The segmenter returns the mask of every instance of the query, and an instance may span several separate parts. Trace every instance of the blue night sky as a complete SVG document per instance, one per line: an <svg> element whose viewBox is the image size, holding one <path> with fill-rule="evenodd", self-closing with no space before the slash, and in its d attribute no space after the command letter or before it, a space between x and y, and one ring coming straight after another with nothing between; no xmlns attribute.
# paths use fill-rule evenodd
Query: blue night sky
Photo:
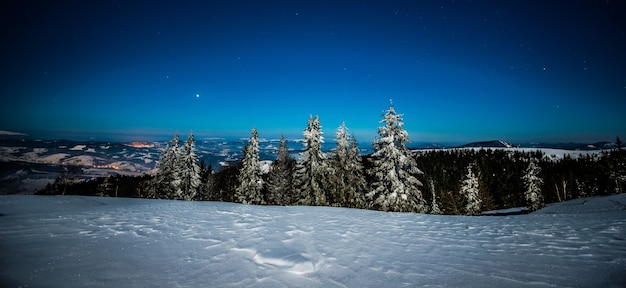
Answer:
<svg viewBox="0 0 626 288"><path fill-rule="evenodd" d="M621 1L358 1L10 1L1 6L0 19L2 32L0 129L48 138L151 140L168 139L177 131L184 136L192 129L198 138L217 136L247 137L255 126L262 138L274 138L284 133L289 137L300 137L310 115L319 115L328 142L332 140L335 130L343 120L360 141L373 141L383 112L392 98L396 112L404 114L406 129L414 142L462 142L497 139L513 142L555 142L615 140L616 135L626 139L626 4Z"/></svg>

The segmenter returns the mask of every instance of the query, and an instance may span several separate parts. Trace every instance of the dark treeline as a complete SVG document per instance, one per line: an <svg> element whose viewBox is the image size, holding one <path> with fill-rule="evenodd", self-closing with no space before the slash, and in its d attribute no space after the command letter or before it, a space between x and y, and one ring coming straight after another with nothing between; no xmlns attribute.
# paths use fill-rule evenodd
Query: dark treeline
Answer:
<svg viewBox="0 0 626 288"><path fill-rule="evenodd" d="M546 204L584 197L607 195L623 192L624 178L624 151L620 149L593 155L580 155L574 158L566 155L561 159L557 159L551 155L546 155L540 151L526 152L513 149L490 149L464 149L421 151L416 152L417 161L424 172L420 177L428 193L424 193L431 202L433 194L446 214L465 214L463 208L465 199L459 192L469 164L475 164L478 172L479 192L482 211L525 206L529 205L525 195L527 188L524 179L530 162L535 158L540 168L539 176L544 182L539 188Z"/></svg>
<svg viewBox="0 0 626 288"><path fill-rule="evenodd" d="M524 206L528 205L524 195L526 188L523 178L530 159L538 159L543 183L541 190L545 203L551 203L584 197L607 195L623 192L624 174L619 174L619 168L623 169L623 151L615 150L592 156L582 156L573 158L566 155L563 159L554 159L539 151L527 152L505 149L456 149L448 150L415 151L415 159L424 173L418 177L423 184L422 190L427 203L432 203L433 196L444 214L464 214L464 197L459 192L469 164L476 163L479 171L480 195L483 211ZM88 180L67 183L60 177L37 193L41 195L78 195L120 197L147 198L144 186L155 177L150 175L138 176L129 176L115 175ZM241 166L239 162L211 174L211 166L203 166L205 189L193 200L235 202L235 192L240 183L238 177ZM264 187L262 194L266 197L265 202L276 206L276 201L272 200L268 190ZM371 163L369 155L361 156L364 163ZM267 183L271 174L263 174L262 178ZM372 178L366 175L366 181L371 184Z"/></svg>
<svg viewBox="0 0 626 288"><path fill-rule="evenodd" d="M258 134L255 128L244 150L244 159L217 172L196 157L193 134L181 145L177 134L162 154L157 175L104 177L83 181L73 181L70 173L64 173L37 194L46 195L78 195L234 202L259 205L313 205L438 214L477 215L484 211L526 206L532 211L551 203L583 197L622 193L626 179L626 157L621 140L617 137L615 149L597 154L558 157L537 151L526 152L514 149L457 149L409 151L406 147L408 134L402 128L402 116L391 107L383 117L384 126L379 127L379 137L374 144L375 152L369 155L360 155L354 137L348 136L345 123L339 127L335 135L336 148L330 153L321 152L322 132L318 117L311 117L304 133L304 150L297 161L289 155L287 144L283 137L275 159L268 171L261 171L258 150Z"/></svg>

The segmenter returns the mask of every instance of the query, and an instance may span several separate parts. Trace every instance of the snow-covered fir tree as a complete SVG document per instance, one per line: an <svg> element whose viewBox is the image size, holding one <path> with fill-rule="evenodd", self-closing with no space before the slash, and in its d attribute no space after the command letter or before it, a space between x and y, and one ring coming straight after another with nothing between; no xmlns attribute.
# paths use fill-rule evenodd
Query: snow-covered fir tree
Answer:
<svg viewBox="0 0 626 288"><path fill-rule="evenodd" d="M301 158L297 163L294 174L295 204L303 205L322 206L327 205L325 192L329 172L326 161L326 155L321 151L321 146L324 141L321 124L318 115L314 118L310 116L307 127L303 132L304 140L303 142L304 150L301 154Z"/></svg>
<svg viewBox="0 0 626 288"><path fill-rule="evenodd" d="M541 187L543 184L543 179L539 175L541 168L538 164L536 158L531 158L531 159L523 177L522 176L526 190L524 195L528 205L531 211L536 211L544 206L543 195L542 197Z"/></svg>
<svg viewBox="0 0 626 288"><path fill-rule="evenodd" d="M365 200L366 184L363 172L363 167L359 154L359 150L355 138L348 135L348 129L344 122L339 126L335 135L336 147L331 159L331 169L329 191L327 200L330 205L358 208L365 208Z"/></svg>
<svg viewBox="0 0 626 288"><path fill-rule="evenodd" d="M171 141L161 154L158 164L158 171L153 180L150 190L149 198L170 199L181 199L182 193L180 189L180 176L181 172L180 157L180 139L178 133L176 133Z"/></svg>
<svg viewBox="0 0 626 288"><path fill-rule="evenodd" d="M385 211L412 212L426 213L428 209L420 189L421 183L415 176L423 173L417 166L416 161L411 152L406 146L409 141L408 134L403 127L403 119L401 114L397 114L391 102L390 107L383 116L383 121L384 125L378 128L379 136L374 143L373 164L372 174L373 180L372 189L367 195L373 208Z"/></svg>
<svg viewBox="0 0 626 288"><path fill-rule="evenodd" d="M257 128L252 128L252 134L247 144L244 149L244 156L238 178L240 183L235 192L235 201L246 204L265 204L262 193L263 184L261 176L260 163L258 135Z"/></svg>
<svg viewBox="0 0 626 288"><path fill-rule="evenodd" d="M438 202L437 204L437 199L435 191L435 188L434 181L431 177L430 181L430 185L432 196L432 200L431 205L430 214L434 214L438 215L443 214L443 212L439 207Z"/></svg>
<svg viewBox="0 0 626 288"><path fill-rule="evenodd" d="M473 171L475 166L471 163L467 168L467 173L461 185L460 194L464 196L466 205L465 204L466 215L476 215L480 214L481 210L481 200L479 196L479 183L477 174Z"/></svg>
<svg viewBox="0 0 626 288"><path fill-rule="evenodd" d="M201 179L201 168L198 161L198 157L196 153L195 142L193 135L191 131L181 151L180 156L180 162L181 166L180 171L180 189L182 193L181 199L190 201L193 200L200 191L202 182Z"/></svg>
<svg viewBox="0 0 626 288"><path fill-rule="evenodd" d="M295 160L290 155L285 137L282 134L277 152L276 160L273 162L268 175L266 186L268 191L267 200L267 204L274 205L287 205L291 204L292 195L292 181L293 171L295 164Z"/></svg>

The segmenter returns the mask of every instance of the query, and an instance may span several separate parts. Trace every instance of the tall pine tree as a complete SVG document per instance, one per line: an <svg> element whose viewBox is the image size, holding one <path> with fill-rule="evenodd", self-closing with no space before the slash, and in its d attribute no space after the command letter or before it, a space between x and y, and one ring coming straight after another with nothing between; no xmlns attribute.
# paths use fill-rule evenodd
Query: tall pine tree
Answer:
<svg viewBox="0 0 626 288"><path fill-rule="evenodd" d="M291 204L292 195L292 181L293 171L295 164L295 160L290 155L285 137L282 134L278 149L276 159L272 164L268 177L266 185L268 191L267 200L267 204L274 205L287 205Z"/></svg>
<svg viewBox="0 0 626 288"><path fill-rule="evenodd" d="M263 184L261 176L260 163L258 135L257 128L252 128L252 134L247 144L244 149L244 157L239 174L239 181L240 183L235 192L235 201L246 204L265 204L262 193Z"/></svg>
<svg viewBox="0 0 626 288"><path fill-rule="evenodd" d="M465 209L467 215L476 215L480 214L481 210L481 201L479 195L479 184L478 177L474 171L474 165L470 164L467 168L467 173L461 185L460 194L465 197Z"/></svg>
<svg viewBox="0 0 626 288"><path fill-rule="evenodd" d="M314 118L310 116L307 127L303 132L304 140L303 142L304 150L301 154L301 158L298 162L294 174L294 178L296 194L295 204L303 205L322 206L327 205L325 190L327 185L327 181L329 172L326 162L326 156L321 150L321 146L324 141L320 121L318 115Z"/></svg>
<svg viewBox="0 0 626 288"><path fill-rule="evenodd" d="M544 207L543 196L541 192L541 187L543 184L543 179L538 176L541 170L541 167L539 167L535 158L531 158L531 159L523 177L524 185L525 183L526 190L524 194L526 200L531 211L535 211Z"/></svg>
<svg viewBox="0 0 626 288"><path fill-rule="evenodd" d="M159 170L153 179L148 193L150 198L169 199L180 199L182 195L182 191L180 189L180 176L181 172L180 157L180 139L178 133L176 133L171 141L161 154L158 166Z"/></svg>
<svg viewBox="0 0 626 288"><path fill-rule="evenodd" d="M190 201L193 200L200 191L202 182L201 179L201 168L198 161L198 157L196 153L195 144L193 133L190 133L181 151L180 156L180 181L181 199Z"/></svg>
<svg viewBox="0 0 626 288"><path fill-rule="evenodd" d="M336 148L332 156L331 163L332 174L330 174L330 184L328 196L328 201L330 205L357 208L365 208L365 200L366 184L363 172L363 167L359 154L359 150L355 138L348 135L348 129L344 123L339 126L335 135L336 143Z"/></svg>
<svg viewBox="0 0 626 288"><path fill-rule="evenodd" d="M383 116L384 126L378 127L378 133L380 137L376 139L374 145L372 177L373 178L372 189L367 195L373 208L385 211L410 212L426 213L428 209L420 189L421 183L415 176L423 173L417 166L416 161L411 152L406 146L409 141L408 134L403 127L403 119L401 114L397 114L391 102L390 107Z"/></svg>

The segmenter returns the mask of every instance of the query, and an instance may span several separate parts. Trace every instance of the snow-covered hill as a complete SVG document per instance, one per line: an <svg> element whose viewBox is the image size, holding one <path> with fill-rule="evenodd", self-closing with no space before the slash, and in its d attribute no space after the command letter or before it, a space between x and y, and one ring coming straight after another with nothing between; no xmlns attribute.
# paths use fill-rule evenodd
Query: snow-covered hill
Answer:
<svg viewBox="0 0 626 288"><path fill-rule="evenodd" d="M459 148L468 148L472 147L485 148L511 148L514 146L502 140L492 140L490 141L474 142L466 144L459 146Z"/></svg>
<svg viewBox="0 0 626 288"><path fill-rule="evenodd" d="M148 173L153 173L161 153L168 144L167 141L134 143L89 141L85 142L64 140L39 140L25 139L21 137L13 138L0 138L0 194L31 194L43 188L54 180L67 165L72 165L80 168L80 172L72 177L84 179L118 174L125 175L140 175ZM212 169L217 170L224 166L228 166L243 157L243 149L248 139L227 140L222 138L204 139L196 140L196 149L200 160L212 165ZM261 160L275 160L278 144L280 139L259 139ZM299 140L288 140L290 150L295 158L301 152L303 147ZM371 143L360 143L361 153L372 153ZM331 141L324 145L324 151L329 151L334 147L335 143Z"/></svg>
<svg viewBox="0 0 626 288"><path fill-rule="evenodd" d="M626 194L613 196L582 199L551 205L533 214L503 217L442 216L383 212L325 207L285 207L251 206L228 203L82 197L0 196L0 287L337 287L624 287L626 283Z"/></svg>

